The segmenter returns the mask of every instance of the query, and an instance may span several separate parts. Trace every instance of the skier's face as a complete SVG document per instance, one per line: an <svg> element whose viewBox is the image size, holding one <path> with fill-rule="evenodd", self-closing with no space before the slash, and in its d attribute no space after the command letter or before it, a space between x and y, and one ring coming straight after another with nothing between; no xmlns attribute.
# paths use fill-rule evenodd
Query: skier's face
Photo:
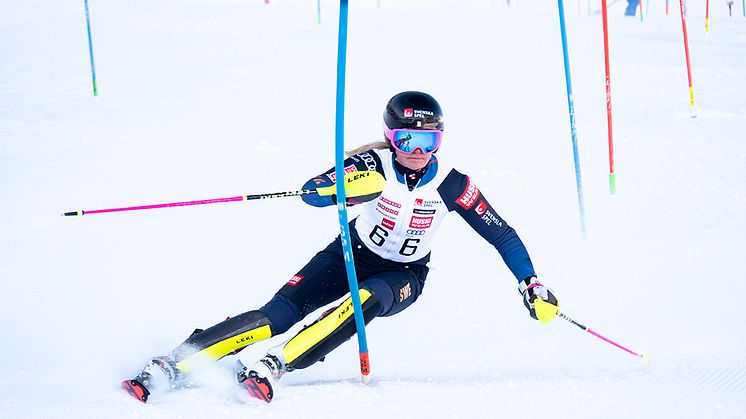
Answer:
<svg viewBox="0 0 746 419"><path fill-rule="evenodd" d="M416 149L413 153L404 153L397 150L396 153L396 161L408 168L414 170L418 170L423 168L427 165L431 158L433 152L427 153L423 153L420 149Z"/></svg>

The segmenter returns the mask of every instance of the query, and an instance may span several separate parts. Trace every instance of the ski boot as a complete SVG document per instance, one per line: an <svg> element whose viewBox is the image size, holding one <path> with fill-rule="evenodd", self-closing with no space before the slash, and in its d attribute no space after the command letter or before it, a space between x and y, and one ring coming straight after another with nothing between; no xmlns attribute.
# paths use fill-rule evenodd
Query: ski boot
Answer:
<svg viewBox="0 0 746 419"><path fill-rule="evenodd" d="M234 370L238 383L243 385L250 396L268 403L271 402L274 394L273 390L273 386L287 370L284 364L280 358L272 354L268 353L260 360L254 364L251 368L247 368L240 360L237 360Z"/></svg>
<svg viewBox="0 0 746 419"><path fill-rule="evenodd" d="M141 402L146 403L151 394L161 394L171 390L181 378L182 374L178 369L173 361L168 356L160 356L150 360L140 373L132 379L122 381L121 385L124 390L130 395Z"/></svg>

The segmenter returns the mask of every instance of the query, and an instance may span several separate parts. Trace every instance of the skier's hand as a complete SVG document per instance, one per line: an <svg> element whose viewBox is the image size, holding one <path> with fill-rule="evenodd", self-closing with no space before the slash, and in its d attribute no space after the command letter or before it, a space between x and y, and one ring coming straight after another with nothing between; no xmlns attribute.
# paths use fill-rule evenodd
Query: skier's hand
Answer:
<svg viewBox="0 0 746 419"><path fill-rule="evenodd" d="M346 200L348 205L352 205L367 202L377 198L382 192L385 186L385 178L379 173L375 171L357 171L346 174L344 179ZM317 193L321 196L331 196L333 201L336 203L336 185L323 187L317 189Z"/></svg>
<svg viewBox="0 0 746 419"><path fill-rule="evenodd" d="M523 281L519 282L519 291L522 295L524 304L529 311L531 317L538 320L542 324L547 324L559 314L559 301L550 289L542 284L532 277Z"/></svg>

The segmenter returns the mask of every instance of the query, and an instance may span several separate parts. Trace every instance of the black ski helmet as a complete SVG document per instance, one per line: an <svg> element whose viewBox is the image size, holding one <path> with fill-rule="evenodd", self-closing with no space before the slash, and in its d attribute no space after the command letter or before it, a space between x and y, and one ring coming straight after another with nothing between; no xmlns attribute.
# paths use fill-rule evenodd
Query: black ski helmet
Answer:
<svg viewBox="0 0 746 419"><path fill-rule="evenodd" d="M383 117L384 125L390 129L404 128L409 129L435 129L443 131L444 127L443 114L440 106L434 98L426 93L415 91L406 91L397 94L390 99L386 106Z"/></svg>

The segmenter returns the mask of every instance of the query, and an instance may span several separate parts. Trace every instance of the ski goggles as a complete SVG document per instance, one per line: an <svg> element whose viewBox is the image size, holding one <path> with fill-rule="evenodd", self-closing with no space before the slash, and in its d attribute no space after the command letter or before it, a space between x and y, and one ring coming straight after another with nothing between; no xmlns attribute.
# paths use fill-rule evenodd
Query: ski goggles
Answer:
<svg viewBox="0 0 746 419"><path fill-rule="evenodd" d="M389 129L384 125L384 131L387 138L393 147L397 150L409 155L419 148L422 153L431 153L438 149L441 143L442 137L442 131L437 130Z"/></svg>

